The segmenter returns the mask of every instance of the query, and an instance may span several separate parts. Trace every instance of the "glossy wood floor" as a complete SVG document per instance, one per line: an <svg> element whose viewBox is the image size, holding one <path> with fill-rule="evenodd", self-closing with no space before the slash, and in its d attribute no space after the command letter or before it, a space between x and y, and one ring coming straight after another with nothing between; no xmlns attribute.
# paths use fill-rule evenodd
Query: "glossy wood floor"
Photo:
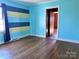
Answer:
<svg viewBox="0 0 79 59"><path fill-rule="evenodd" d="M57 41L54 39L49 39L51 38L46 39L37 37L30 36L25 38L24 38L17 41L8 43L1 45L0 46L0 59L79 59L79 44L70 43L61 41Z"/></svg>

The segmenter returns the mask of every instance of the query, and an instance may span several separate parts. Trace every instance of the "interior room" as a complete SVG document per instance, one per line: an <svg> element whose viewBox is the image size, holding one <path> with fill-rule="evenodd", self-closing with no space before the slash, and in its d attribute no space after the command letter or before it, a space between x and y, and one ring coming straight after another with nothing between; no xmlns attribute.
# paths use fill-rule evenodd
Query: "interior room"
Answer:
<svg viewBox="0 0 79 59"><path fill-rule="evenodd" d="M79 59L79 0L32 0L34 1L30 0L0 0L0 59Z"/></svg>

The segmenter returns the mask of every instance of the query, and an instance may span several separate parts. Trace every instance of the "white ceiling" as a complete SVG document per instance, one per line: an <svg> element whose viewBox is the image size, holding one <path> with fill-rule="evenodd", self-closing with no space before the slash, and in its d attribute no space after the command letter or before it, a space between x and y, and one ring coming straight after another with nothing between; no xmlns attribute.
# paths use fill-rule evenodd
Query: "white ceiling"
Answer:
<svg viewBox="0 0 79 59"><path fill-rule="evenodd" d="M35 3L40 3L45 2L54 1L58 1L56 0L17 0L20 1L24 2Z"/></svg>

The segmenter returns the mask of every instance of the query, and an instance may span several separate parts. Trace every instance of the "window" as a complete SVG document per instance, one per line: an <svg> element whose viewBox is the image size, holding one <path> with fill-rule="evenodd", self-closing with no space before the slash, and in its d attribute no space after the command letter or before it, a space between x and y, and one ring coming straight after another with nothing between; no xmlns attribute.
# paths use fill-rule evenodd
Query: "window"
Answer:
<svg viewBox="0 0 79 59"><path fill-rule="evenodd" d="M5 25L2 15L2 7L0 5L0 32L4 32L5 28L5 26L3 25Z"/></svg>

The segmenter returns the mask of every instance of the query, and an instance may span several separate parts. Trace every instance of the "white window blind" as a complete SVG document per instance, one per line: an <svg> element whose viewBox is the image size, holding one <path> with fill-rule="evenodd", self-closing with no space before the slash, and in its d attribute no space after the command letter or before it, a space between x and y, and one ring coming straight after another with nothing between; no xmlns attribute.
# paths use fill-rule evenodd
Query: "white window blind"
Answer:
<svg viewBox="0 0 79 59"><path fill-rule="evenodd" d="M4 21L2 17L2 7L0 5L0 32L4 32L5 28L5 26L3 25L5 25Z"/></svg>

